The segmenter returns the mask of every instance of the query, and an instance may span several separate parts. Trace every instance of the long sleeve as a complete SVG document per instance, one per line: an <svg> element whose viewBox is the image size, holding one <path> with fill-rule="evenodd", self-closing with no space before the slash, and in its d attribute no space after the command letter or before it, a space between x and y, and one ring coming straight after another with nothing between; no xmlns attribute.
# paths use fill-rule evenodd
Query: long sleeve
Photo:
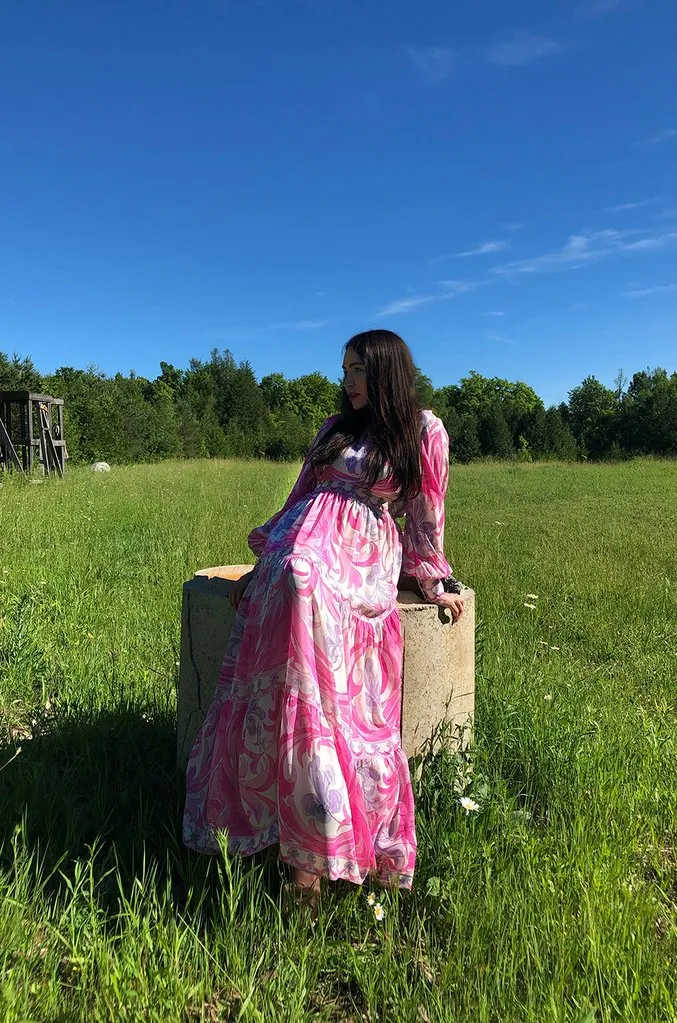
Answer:
<svg viewBox="0 0 677 1023"><path fill-rule="evenodd" d="M248 544L253 553L258 557L263 553L270 533L281 517L300 500L314 489L316 481L310 459L312 453L320 439L338 417L334 416L328 418L317 433L305 458L299 475L289 495L282 508L263 524L253 529L248 537Z"/></svg>
<svg viewBox="0 0 677 1023"><path fill-rule="evenodd" d="M444 592L442 580L451 575L451 569L444 555L445 501L449 470L449 438L441 420L428 412L421 450L422 464L422 486L419 495L407 503L403 543L402 574L416 578L427 601L435 603Z"/></svg>

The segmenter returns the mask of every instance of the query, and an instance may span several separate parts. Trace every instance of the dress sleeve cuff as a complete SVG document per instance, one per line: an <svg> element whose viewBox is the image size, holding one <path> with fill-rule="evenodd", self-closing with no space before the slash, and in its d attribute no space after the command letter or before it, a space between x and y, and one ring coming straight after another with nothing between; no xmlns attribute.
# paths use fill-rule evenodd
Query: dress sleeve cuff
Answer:
<svg viewBox="0 0 677 1023"><path fill-rule="evenodd" d="M427 579L425 580L419 580L420 587L427 602L432 603L438 603L439 599L445 592L442 580Z"/></svg>

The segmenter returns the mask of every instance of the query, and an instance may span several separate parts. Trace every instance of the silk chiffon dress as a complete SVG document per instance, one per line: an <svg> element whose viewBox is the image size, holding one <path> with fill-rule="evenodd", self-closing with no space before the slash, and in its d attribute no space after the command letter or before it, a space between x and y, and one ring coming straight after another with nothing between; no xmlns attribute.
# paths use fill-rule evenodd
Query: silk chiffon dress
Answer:
<svg viewBox="0 0 677 1023"><path fill-rule="evenodd" d="M444 507L449 465L449 439L442 423L431 411L420 412L422 490L415 499L399 503L388 467L370 490L364 484L364 462L370 442L347 448L333 464L316 476L308 456L283 509L249 535L249 547L259 559L235 617L213 700L193 746L188 765L183 831L185 845L200 852L218 853L217 831L226 832L229 852L248 855L278 843L281 860L318 875L360 883L373 871L385 885L411 888L416 856L414 801L407 760L401 746L400 727L403 642L396 602L399 572L417 579L428 601L435 602L444 591L441 581L452 573L443 553ZM321 428L312 447L337 418L332 416ZM403 530L395 520L406 514Z"/></svg>

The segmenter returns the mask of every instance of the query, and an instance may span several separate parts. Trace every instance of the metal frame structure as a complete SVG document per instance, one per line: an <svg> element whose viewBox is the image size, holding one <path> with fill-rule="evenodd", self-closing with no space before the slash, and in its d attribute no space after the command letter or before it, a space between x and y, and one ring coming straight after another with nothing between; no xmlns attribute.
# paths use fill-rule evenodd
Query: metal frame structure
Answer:
<svg viewBox="0 0 677 1023"><path fill-rule="evenodd" d="M25 391L0 391L0 469L14 468L30 475L38 459L46 476L56 474L63 478L65 471L65 463L68 456L64 437L63 414L63 399Z"/></svg>

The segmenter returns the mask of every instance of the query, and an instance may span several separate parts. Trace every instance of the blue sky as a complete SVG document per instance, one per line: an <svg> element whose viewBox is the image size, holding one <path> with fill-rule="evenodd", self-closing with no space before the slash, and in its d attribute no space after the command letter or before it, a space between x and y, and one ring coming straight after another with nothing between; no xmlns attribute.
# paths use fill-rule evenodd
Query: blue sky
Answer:
<svg viewBox="0 0 677 1023"><path fill-rule="evenodd" d="M558 402L590 372L610 385L618 369L677 368L677 11L674 0L517 0L284 0L123 0L107 3L21 1L0 13L0 350L30 355L44 372L68 364L156 376L161 358L181 366L219 346L250 362L259 376L277 370L291 377L317 369L337 378L343 341L357 330L381 325L401 332L435 385L456 381L470 370L527 381L549 402Z"/></svg>

